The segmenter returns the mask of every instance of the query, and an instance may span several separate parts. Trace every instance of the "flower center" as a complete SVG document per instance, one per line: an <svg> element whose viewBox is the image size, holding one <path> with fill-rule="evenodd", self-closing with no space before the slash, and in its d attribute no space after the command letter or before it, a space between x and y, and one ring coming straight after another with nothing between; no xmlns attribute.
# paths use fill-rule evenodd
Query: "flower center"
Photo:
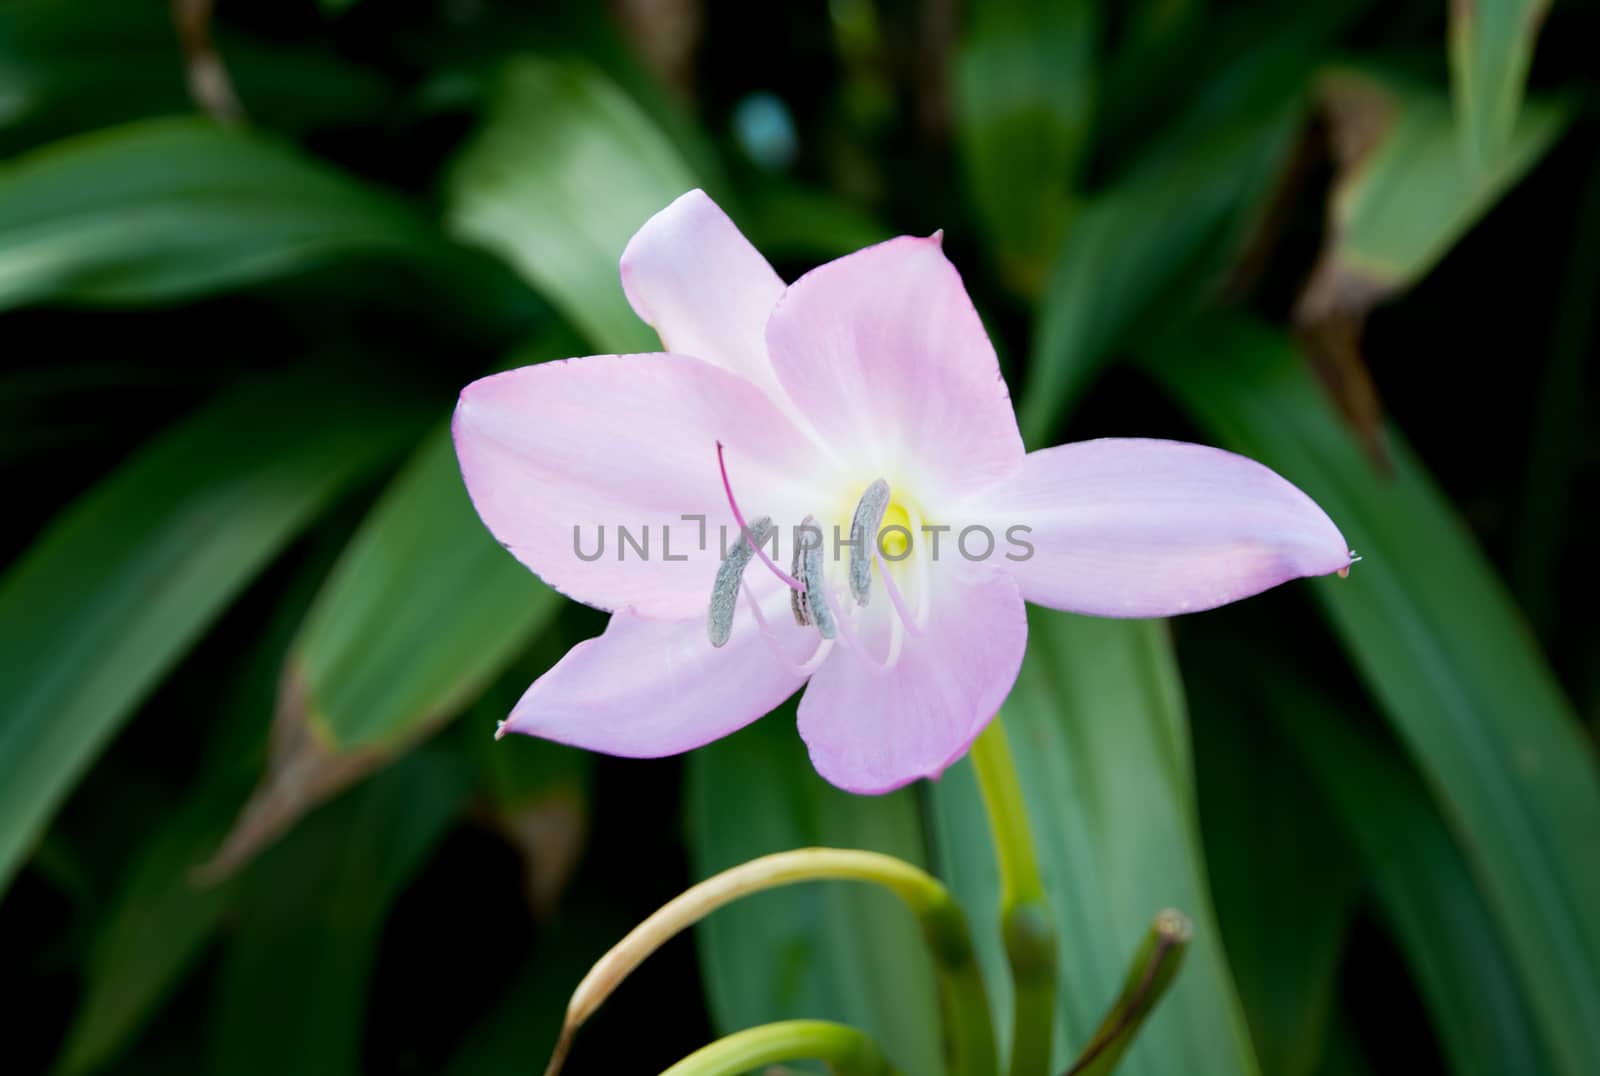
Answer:
<svg viewBox="0 0 1600 1076"><path fill-rule="evenodd" d="M893 562L903 560L911 550L913 542L910 524L911 520L907 510L900 502L891 500L884 513L878 535L878 548L883 558Z"/></svg>
<svg viewBox="0 0 1600 1076"><path fill-rule="evenodd" d="M731 636L738 595L743 592L758 628L776 657L799 674L817 668L837 637L849 648L858 649L879 669L891 669L898 661L906 634L920 635L925 624L927 576L926 565L919 562L918 613L909 609L894 579L893 566L913 553L920 517L894 499L888 483L880 477L865 487L851 514L847 544L834 537L835 551L843 543L849 551L847 571L830 573L826 553L830 538L810 514L794 531L791 574L783 571L761 547L778 533L767 516L748 523L734 496L722 444L717 442L718 464L729 507L740 529L740 541L725 555L714 582L708 617L708 636L713 647L725 646ZM799 666L784 653L743 575L753 557L791 590L791 611L797 625L815 627L820 640L814 654ZM893 609L887 653L880 660L867 653L854 629L871 598L874 565L881 569L879 575ZM845 587L836 590L834 577L843 574ZM846 602L844 589L854 601Z"/></svg>

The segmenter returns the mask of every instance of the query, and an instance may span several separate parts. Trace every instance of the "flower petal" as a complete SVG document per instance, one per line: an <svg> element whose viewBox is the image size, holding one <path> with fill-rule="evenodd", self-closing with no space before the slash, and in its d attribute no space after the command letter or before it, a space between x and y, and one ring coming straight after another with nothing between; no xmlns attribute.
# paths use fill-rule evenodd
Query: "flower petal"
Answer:
<svg viewBox="0 0 1600 1076"><path fill-rule="evenodd" d="M1026 645L1027 628L1024 603L1014 583L999 572L982 579L960 580L941 567L927 593L931 602L922 635L907 635L897 663L884 670L859 651L836 647L813 677L799 707L799 728L816 769L828 781L851 792L872 794L890 791L921 777L935 777L964 754L998 709L1014 683ZM877 600L866 611L876 610L872 629L860 637L871 657L884 656L890 603Z"/></svg>
<svg viewBox="0 0 1600 1076"><path fill-rule="evenodd" d="M677 619L704 614L723 545L738 538L718 472L717 440L726 444L729 473L748 519L768 513L776 520L801 520L815 498L807 485L816 451L760 389L745 380L696 358L664 354L590 357L521 368L477 380L463 390L453 422L456 449L468 491L480 515L498 540L546 582L577 599L606 610L630 609L646 618ZM618 527L625 527L636 545L623 545ZM644 536L644 556L635 548Z"/></svg>
<svg viewBox="0 0 1600 1076"><path fill-rule="evenodd" d="M765 326L786 285L725 214L701 189L687 192L646 222L630 241L622 256L620 270L625 293L638 316L657 330L667 350L696 357L721 366L769 389L777 385L766 355Z"/></svg>
<svg viewBox="0 0 1600 1076"><path fill-rule="evenodd" d="M1155 617L1207 609L1241 599L1297 577L1329 574L1348 566L1352 555L1337 527L1310 497L1268 468L1247 458L1206 446L1150 439L1104 439L1058 446L1029 454L1019 475L985 495L981 513L1007 549L1005 564L1029 601L1059 609L1110 617ZM1034 548L1025 560L1020 546L1005 541L1004 532L1017 525L1032 527L1022 538Z"/></svg>
<svg viewBox="0 0 1600 1076"><path fill-rule="evenodd" d="M907 480L927 511L938 513L940 494L952 499L1014 474L1025 455L1011 402L991 344L953 265L944 256L938 238L900 237L822 265L791 285L773 313L765 334L777 378L824 443L849 454L866 480L885 475L897 488Z"/></svg>
<svg viewBox="0 0 1600 1076"><path fill-rule="evenodd" d="M732 637L722 649L708 643L704 617L677 622L647 621L626 613L613 615L603 635L578 644L525 692L503 728L599 752L628 757L660 757L690 750L733 732L771 711L801 686L805 677L777 659L759 632L747 604L741 602ZM798 628L788 614L786 593L772 580L762 601L772 633L797 664L818 642L814 631Z"/></svg>

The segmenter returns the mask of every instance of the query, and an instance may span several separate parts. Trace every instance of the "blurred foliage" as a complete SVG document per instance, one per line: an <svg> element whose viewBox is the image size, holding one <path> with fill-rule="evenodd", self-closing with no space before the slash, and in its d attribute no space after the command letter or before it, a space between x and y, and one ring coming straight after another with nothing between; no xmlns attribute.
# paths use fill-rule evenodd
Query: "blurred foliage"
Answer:
<svg viewBox="0 0 1600 1076"><path fill-rule="evenodd" d="M1302 1075L1600 1072L1599 634L1586 599L1600 456L1588 426L1600 244L1593 7L1510 0L1471 3L849 0L818 4L322 0L221 3L197 35L156 0L12 0L0 8L0 459L10 503L0 587L0 946L14 1006L8 1072L537 1072L576 978L625 929L692 881L750 856L819 841L887 850L941 873L969 909L1002 1035L1010 1028L993 859L970 766L889 798L846 797L815 777L784 710L687 760L623 761L490 736L523 687L604 619L557 597L503 555L469 510L443 425L460 385L498 366L655 346L622 297L616 259L636 226L690 185L708 188L788 277L881 236L940 229L999 346L1031 445L1108 434L1204 439L1262 458L1319 499L1365 558L1348 579L1294 585L1244 606L1160 624L1109 623L1034 611L1029 658L1005 713L1060 935L1056 1054L1063 1069L1096 1030L1156 912L1179 906L1195 924L1185 965L1118 1072ZM568 1072L658 1072L717 1033L792 1016L844 1020L868 1030L907 1074L938 1073L938 1010L914 922L883 893L823 885L770 893L719 913L643 967L582 1035Z"/></svg>

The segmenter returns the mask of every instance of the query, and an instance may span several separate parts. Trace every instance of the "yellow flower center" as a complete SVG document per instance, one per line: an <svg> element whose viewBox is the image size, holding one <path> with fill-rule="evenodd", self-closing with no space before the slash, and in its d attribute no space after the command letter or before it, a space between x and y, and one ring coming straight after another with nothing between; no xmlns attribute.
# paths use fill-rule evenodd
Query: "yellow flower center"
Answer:
<svg viewBox="0 0 1600 1076"><path fill-rule="evenodd" d="M897 561L905 557L911 547L913 539L910 523L910 516L906 509L896 500L891 500L883 515L878 538L880 550L884 558L890 561Z"/></svg>

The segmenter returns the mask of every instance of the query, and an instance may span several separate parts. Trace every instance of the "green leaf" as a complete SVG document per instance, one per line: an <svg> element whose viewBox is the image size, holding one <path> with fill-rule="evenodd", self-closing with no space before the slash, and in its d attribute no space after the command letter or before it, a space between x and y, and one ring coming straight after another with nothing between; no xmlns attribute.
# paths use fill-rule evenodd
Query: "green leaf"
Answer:
<svg viewBox="0 0 1600 1076"><path fill-rule="evenodd" d="M1280 171L1301 119L1303 104L1292 91L1276 105L1245 120L1212 128L1212 133L1083 205L1055 260L1040 301L1025 393L1018 416L1028 443L1042 445L1117 346L1152 323L1180 316L1217 290L1257 216L1260 202Z"/></svg>
<svg viewBox="0 0 1600 1076"><path fill-rule="evenodd" d="M1257 1067L1213 915L1200 845L1182 695L1164 626L1157 622L1095 620L1030 608L1028 656L1003 714L1020 772L1045 885L1056 919L1062 980L1058 993L1057 1068L1063 1068L1082 1050L1123 987L1124 974L1154 914L1168 907L1179 909L1195 923L1195 937L1182 974L1129 1051L1123 1072L1137 1075L1182 1072L1254 1073ZM942 870L961 904L969 910L1002 1036L1008 1026L1011 1001L997 919L998 881L971 762L962 760L931 788L934 831Z"/></svg>
<svg viewBox="0 0 1600 1076"><path fill-rule="evenodd" d="M1312 1076L1326 1048L1328 1024L1337 1006L1340 962L1360 891L1361 865L1295 752L1241 689L1237 658L1256 644L1232 639L1234 646L1202 649L1185 679L1193 711L1202 824L1219 924L1263 1071L1280 1076ZM1352 770L1344 778L1354 790L1364 789L1364 776Z"/></svg>
<svg viewBox="0 0 1600 1076"><path fill-rule="evenodd" d="M65 510L0 581L0 682L6 683L8 712L0 732L0 888L7 882L57 805L124 720L242 588L350 482L389 458L418 427L411 411L393 401L329 387L326 377L291 376L234 391L166 434Z"/></svg>
<svg viewBox="0 0 1600 1076"><path fill-rule="evenodd" d="M292 825L303 813L363 777L455 716L513 659L558 609L562 601L500 547L480 523L462 487L449 430L440 427L424 442L363 523L324 587L286 659L267 770L205 872L212 877L226 876Z"/></svg>
<svg viewBox="0 0 1600 1076"><path fill-rule="evenodd" d="M55 138L143 118L194 113L171 4L128 3L124 0L9 0L0 7L0 155ZM318 45L272 43L214 26L218 52L252 120L273 131L293 131L379 119L397 95L372 68L357 65Z"/></svg>
<svg viewBox="0 0 1600 1076"><path fill-rule="evenodd" d="M271 753L264 776L208 869L218 875L230 872L310 809L439 728L477 698L558 612L564 601L499 545L479 519L464 488L448 426L439 426L428 436L361 524L316 599L285 660ZM519 359L534 362L570 355L579 348L569 332L553 328L520 352Z"/></svg>
<svg viewBox="0 0 1600 1076"><path fill-rule="evenodd" d="M838 1020L867 1031L902 1072L936 1075L945 1071L940 1058L940 1020L926 945L912 915L887 892L850 883L785 888L760 894L718 911L697 928L697 940L713 1021L722 1034L776 1020L806 1017ZM915 800L909 791L881 797L853 796L830 787L813 771L793 723L794 707L785 706L739 734L696 751L688 759L689 834L693 869L697 880L762 854L813 845L830 845L881 851L923 865L923 836Z"/></svg>
<svg viewBox="0 0 1600 1076"><path fill-rule="evenodd" d="M1316 1076L1374 1076L1374 1070L1364 1054L1358 1035L1342 1011L1335 1012L1327 1037L1328 1047L1316 1072Z"/></svg>
<svg viewBox="0 0 1600 1076"><path fill-rule="evenodd" d="M232 810L249 788L264 752L265 732L285 651L337 549L338 530L325 528L307 543L310 547L300 563L226 692L217 700L214 683L206 694L216 715L199 778L175 802L175 809L142 841L94 918L94 938L86 966L83 994L55 1070L61 1076L99 1070L129 1044L198 960L222 923L232 899L232 887L201 885L193 874L222 838Z"/></svg>
<svg viewBox="0 0 1600 1076"><path fill-rule="evenodd" d="M242 882L238 927L225 954L213 1000L211 1070L244 1076L303 1072L329 1076L360 1073L365 1007L374 960L389 909L420 869L463 805L469 785L469 771L458 756L430 744L307 819L297 831L254 864Z"/></svg>
<svg viewBox="0 0 1600 1076"><path fill-rule="evenodd" d="M1506 1073L1550 1071L1517 983L1516 973L1499 932L1460 852L1419 781L1396 754L1360 729L1350 716L1298 683L1267 675L1259 683L1276 700L1272 713L1299 748L1307 770L1312 774L1363 857L1362 875L1371 881L1380 910L1410 966L1452 1072L1461 1076L1499 1076Z"/></svg>
<svg viewBox="0 0 1600 1076"><path fill-rule="evenodd" d="M972 199L1003 273L1023 295L1037 294L1068 220L1073 186L1086 143L1093 109L1097 5L1086 0L992 0L971 9L968 26L959 47L956 70L960 150Z"/></svg>
<svg viewBox="0 0 1600 1076"><path fill-rule="evenodd" d="M1594 834L1600 831L1600 795L1593 750L1511 601L1461 522L1395 431L1388 431L1395 474L1381 477L1327 407L1284 336L1246 322L1215 321L1190 326L1152 351L1152 367L1199 423L1224 443L1277 469L1322 504L1364 558L1347 581L1323 580L1309 584L1441 807L1507 942L1557 1072L1575 1074L1600 1071L1600 919L1600 859L1593 854Z"/></svg>
<svg viewBox="0 0 1600 1076"><path fill-rule="evenodd" d="M659 350L656 335L633 314L617 276L620 256L629 238L648 218L697 184L691 169L664 134L637 105L601 73L583 63L522 58L507 65L484 124L454 164L448 185L448 214L454 232L501 255L578 328L592 345L616 353Z"/></svg>
<svg viewBox="0 0 1600 1076"><path fill-rule="evenodd" d="M1460 153L1471 172L1488 173L1498 166L1511 148L1538 32L1549 6L1549 0L1454 0L1449 4L1450 16L1448 51Z"/></svg>
<svg viewBox="0 0 1600 1076"><path fill-rule="evenodd" d="M406 254L432 260L450 250L406 205L260 136L228 130L195 118L146 121L53 144L0 166L0 309L46 301L107 304L142 303L190 298L293 272L324 261L357 255Z"/></svg>
<svg viewBox="0 0 1600 1076"><path fill-rule="evenodd" d="M561 599L497 543L479 519L466 494L448 427L432 432L365 519L321 592L289 654L286 673L319 740L332 751L397 747L458 712L520 652L558 609Z"/></svg>
<svg viewBox="0 0 1600 1076"><path fill-rule="evenodd" d="M98 926L96 940L87 968L88 986L57 1071L64 1074L88 1073L102 1065L141 1027L171 988L198 957L219 924L232 896L228 888L195 885L189 874L221 836L237 788L227 782L213 782L206 788L192 792L168 821L140 848Z"/></svg>
<svg viewBox="0 0 1600 1076"><path fill-rule="evenodd" d="M1528 103L1504 150L1486 170L1478 172L1463 162L1447 98L1441 93L1375 74L1340 68L1324 76L1321 97L1334 134L1339 173L1330 195L1327 240L1301 306L1309 312L1352 307L1362 309L1417 282L1553 144L1571 118L1571 108L1548 101Z"/></svg>

